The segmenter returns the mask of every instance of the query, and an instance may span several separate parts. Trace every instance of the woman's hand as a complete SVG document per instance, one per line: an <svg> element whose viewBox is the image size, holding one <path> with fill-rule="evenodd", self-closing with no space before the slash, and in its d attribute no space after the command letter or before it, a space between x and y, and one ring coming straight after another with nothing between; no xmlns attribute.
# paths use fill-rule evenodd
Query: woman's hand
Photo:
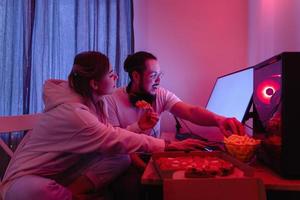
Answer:
<svg viewBox="0 0 300 200"><path fill-rule="evenodd" d="M143 172L145 169L147 165L139 156L138 153L133 153L131 154L130 155L131 161L133 166L135 166L139 171Z"/></svg>
<svg viewBox="0 0 300 200"><path fill-rule="evenodd" d="M203 149L206 145L207 147L206 142L200 141L202 140L194 139L185 139L187 140L179 141L174 141L170 143L166 143L165 151L189 151Z"/></svg>
<svg viewBox="0 0 300 200"><path fill-rule="evenodd" d="M155 126L159 119L159 117L157 113L149 109L150 110L145 111L145 112L140 118L138 122L139 127L143 130L147 130L153 128Z"/></svg>
<svg viewBox="0 0 300 200"><path fill-rule="evenodd" d="M224 135L225 136L227 137L231 135L231 134L244 135L245 135L245 128L242 123L237 120L236 118L232 118L218 117L217 122L219 128Z"/></svg>

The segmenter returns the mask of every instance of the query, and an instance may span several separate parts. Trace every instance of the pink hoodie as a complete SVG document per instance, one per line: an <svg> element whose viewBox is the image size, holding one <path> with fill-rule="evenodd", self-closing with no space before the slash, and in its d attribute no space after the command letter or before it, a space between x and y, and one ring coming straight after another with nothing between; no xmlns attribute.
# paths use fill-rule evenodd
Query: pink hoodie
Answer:
<svg viewBox="0 0 300 200"><path fill-rule="evenodd" d="M9 164L3 179L2 190L6 190L9 186L11 181L25 175L30 175L51 176L60 173L71 166L80 158L80 154L95 152L99 152L105 154L130 153L136 151L143 151L148 152L159 151L163 151L165 144L163 140L154 138L143 134L138 134L130 132L124 129L117 128L101 123L95 113L97 113L94 108L90 108L83 104L81 97L72 91L68 86L68 82L61 80L48 80L44 85L43 97L45 104L45 109L40 120L31 132L27 134L18 147Z"/></svg>

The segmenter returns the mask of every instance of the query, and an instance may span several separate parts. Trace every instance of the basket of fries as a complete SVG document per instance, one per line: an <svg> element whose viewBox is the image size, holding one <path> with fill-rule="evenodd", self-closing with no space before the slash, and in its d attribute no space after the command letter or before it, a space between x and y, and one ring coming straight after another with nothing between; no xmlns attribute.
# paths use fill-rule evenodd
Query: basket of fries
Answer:
<svg viewBox="0 0 300 200"><path fill-rule="evenodd" d="M250 137L247 135L242 136L234 134L226 138L225 136L224 141L226 151L230 154L230 155L243 162L250 162L253 158L255 155L255 153L259 146L261 141Z"/></svg>

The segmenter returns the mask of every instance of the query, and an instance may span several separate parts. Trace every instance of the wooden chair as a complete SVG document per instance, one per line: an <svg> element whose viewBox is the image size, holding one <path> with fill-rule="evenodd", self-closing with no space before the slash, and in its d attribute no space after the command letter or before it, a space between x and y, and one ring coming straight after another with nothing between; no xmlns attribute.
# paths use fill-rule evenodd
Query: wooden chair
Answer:
<svg viewBox="0 0 300 200"><path fill-rule="evenodd" d="M10 133L20 131L27 131L32 129L35 124L38 120L40 116L40 114L31 114L33 115L28 115L10 116L0 117L0 134L5 133ZM12 157L13 153L11 149L7 146L1 138L0 139L0 145L5 152L11 157Z"/></svg>
<svg viewBox="0 0 300 200"><path fill-rule="evenodd" d="M31 130L35 124L39 119L41 114L31 114L33 115L28 115L8 116L0 117L0 135L4 133L10 134L14 132ZM1 161L0 172L1 170L0 179L0 185L1 183L1 177L5 171L6 166L9 160L13 155L13 152L9 147L2 139L0 136L0 149L5 150L0 153L4 155L0 155ZM4 154L6 153L7 155Z"/></svg>
<svg viewBox="0 0 300 200"><path fill-rule="evenodd" d="M176 179L178 180L168 179L164 180L163 187L164 200L221 200L241 200L239 199L248 200L266 200L266 195L264 186L261 180L253 178L237 179L224 179L220 180L219 178L207 180L209 179L194 178L196 179Z"/></svg>

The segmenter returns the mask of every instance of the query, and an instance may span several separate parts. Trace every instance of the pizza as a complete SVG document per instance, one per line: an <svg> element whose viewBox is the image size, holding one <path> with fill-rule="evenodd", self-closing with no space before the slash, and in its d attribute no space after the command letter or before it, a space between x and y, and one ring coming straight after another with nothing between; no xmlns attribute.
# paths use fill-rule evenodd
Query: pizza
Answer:
<svg viewBox="0 0 300 200"><path fill-rule="evenodd" d="M152 109L151 110L153 109L151 105L147 102L143 100L138 100L140 101L137 101L135 105L136 105L136 107L146 110Z"/></svg>
<svg viewBox="0 0 300 200"><path fill-rule="evenodd" d="M161 157L156 160L156 162L160 170L165 171L176 171L181 170L185 171L185 176L188 177L206 177L225 176L231 174L233 171L234 165L231 163L220 158L213 156L183 156L181 157Z"/></svg>

